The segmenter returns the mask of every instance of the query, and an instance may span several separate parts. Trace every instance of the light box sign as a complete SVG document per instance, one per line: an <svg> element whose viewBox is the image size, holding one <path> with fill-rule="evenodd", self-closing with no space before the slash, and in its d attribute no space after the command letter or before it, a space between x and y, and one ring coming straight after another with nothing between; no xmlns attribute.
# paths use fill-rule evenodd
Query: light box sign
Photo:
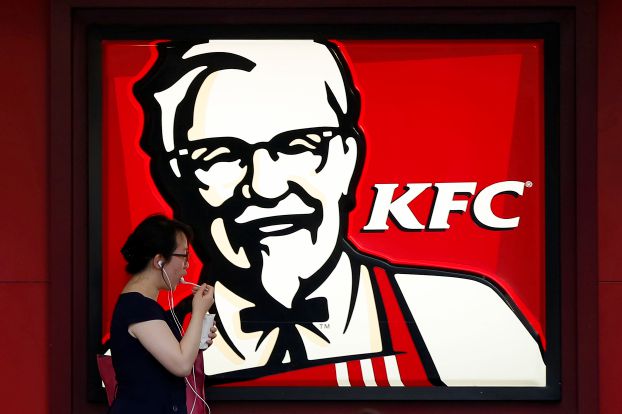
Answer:
<svg viewBox="0 0 622 414"><path fill-rule="evenodd" d="M541 38L453 38L437 39L292 39L104 40L99 43L101 135L94 141L101 155L101 264L101 328L97 341L106 349L112 310L127 279L120 249L132 229L149 214L163 213L189 224L195 233L186 280L215 286L218 338L204 353L207 398L300 399L551 399L559 388L557 325L550 301L557 303L551 267L550 194L559 190L547 169L551 139L545 118L545 40ZM187 318L191 308L191 288L181 285L173 292L178 318ZM165 293L160 294L162 307L169 309Z"/></svg>

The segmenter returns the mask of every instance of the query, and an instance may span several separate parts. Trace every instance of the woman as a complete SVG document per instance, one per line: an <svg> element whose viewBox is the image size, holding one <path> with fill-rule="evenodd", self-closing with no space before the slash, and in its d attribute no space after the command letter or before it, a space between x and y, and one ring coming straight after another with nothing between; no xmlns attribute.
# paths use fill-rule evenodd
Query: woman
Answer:
<svg viewBox="0 0 622 414"><path fill-rule="evenodd" d="M162 290L173 291L188 269L188 241L192 236L191 230L186 224L159 215L149 217L139 224L127 240L121 251L127 263L126 270L132 277L124 288L118 300L112 317L110 343L113 363L118 383L116 398L109 412L115 414L165 413L180 414L186 413L184 377L190 374L198 353L203 317L214 302L212 287L204 284L194 290L191 319L183 338L171 314L167 314L157 302L158 293ZM215 327L212 327L208 344L215 336Z"/></svg>

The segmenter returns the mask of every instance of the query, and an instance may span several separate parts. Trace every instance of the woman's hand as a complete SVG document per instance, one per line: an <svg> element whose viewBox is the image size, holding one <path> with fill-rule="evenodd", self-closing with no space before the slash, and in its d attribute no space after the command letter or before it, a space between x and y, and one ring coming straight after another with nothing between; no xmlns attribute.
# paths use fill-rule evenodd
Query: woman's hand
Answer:
<svg viewBox="0 0 622 414"><path fill-rule="evenodd" d="M217 335L217 328L215 323L215 321L213 325L210 329L210 331L208 335L208 340L206 341L208 346L209 347L213 342Z"/></svg>
<svg viewBox="0 0 622 414"><path fill-rule="evenodd" d="M194 296L192 302L192 312L198 315L203 315L208 312L209 308L213 305L214 301L214 288L204 283L201 286L193 288Z"/></svg>

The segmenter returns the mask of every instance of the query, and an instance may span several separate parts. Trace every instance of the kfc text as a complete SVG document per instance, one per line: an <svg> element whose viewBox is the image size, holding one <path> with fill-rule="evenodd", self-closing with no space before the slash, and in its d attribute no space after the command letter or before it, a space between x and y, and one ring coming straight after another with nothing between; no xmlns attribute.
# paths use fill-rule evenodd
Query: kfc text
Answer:
<svg viewBox="0 0 622 414"><path fill-rule="evenodd" d="M394 190L400 185L392 183L373 185L376 193L368 223L363 227L362 231L383 231L388 230L387 220L390 214L396 225L404 230L445 230L450 228L448 221L449 214L453 212L466 212L468 207L468 199L455 199L456 194L469 197L475 194L477 186L477 182L453 182L451 183L409 183L405 185L406 192L393 201ZM492 202L495 197L502 194L509 194L517 198L523 195L524 186L531 187L531 182L513 181L503 181L486 186L475 196L471 205L471 212L476 223L482 227L494 230L503 230L516 228L519 224L520 217L503 218L496 215L492 210ZM430 212L430 218L427 225L421 224L408 205L430 187L436 193Z"/></svg>

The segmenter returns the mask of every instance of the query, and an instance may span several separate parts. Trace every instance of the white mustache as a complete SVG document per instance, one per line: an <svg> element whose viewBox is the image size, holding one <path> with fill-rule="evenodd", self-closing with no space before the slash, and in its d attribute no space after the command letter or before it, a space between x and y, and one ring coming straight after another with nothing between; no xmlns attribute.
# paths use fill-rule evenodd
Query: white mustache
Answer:
<svg viewBox="0 0 622 414"><path fill-rule="evenodd" d="M247 207L234 221L240 224L247 223L255 220L281 216L308 214L314 213L315 209L304 203L296 194L292 193L282 200L274 207L268 208L260 207L252 205Z"/></svg>

